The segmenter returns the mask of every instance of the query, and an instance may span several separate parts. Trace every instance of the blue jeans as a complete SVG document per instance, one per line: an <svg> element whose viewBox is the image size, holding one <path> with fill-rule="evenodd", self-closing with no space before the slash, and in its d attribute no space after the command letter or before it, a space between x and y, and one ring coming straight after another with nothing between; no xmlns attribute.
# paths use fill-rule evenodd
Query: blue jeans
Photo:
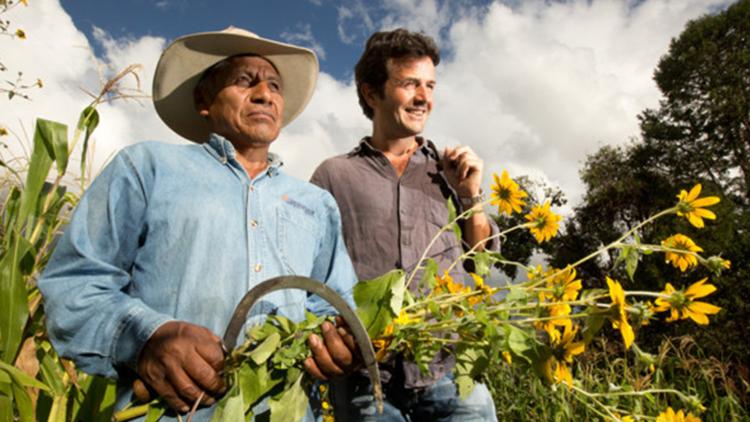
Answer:
<svg viewBox="0 0 750 422"><path fill-rule="evenodd" d="M485 384L476 384L472 392L466 400L460 399L452 374L448 374L429 387L422 389L406 389L401 382L393 385L384 385L384 412L378 415L369 380L355 375L341 383L336 383L332 391L336 420L343 421L413 422L423 421L436 422L460 421L497 422L494 402Z"/></svg>

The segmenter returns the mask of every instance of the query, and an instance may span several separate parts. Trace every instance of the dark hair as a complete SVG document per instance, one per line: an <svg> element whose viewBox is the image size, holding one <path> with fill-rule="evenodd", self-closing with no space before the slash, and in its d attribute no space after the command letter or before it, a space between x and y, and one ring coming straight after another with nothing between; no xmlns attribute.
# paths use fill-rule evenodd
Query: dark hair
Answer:
<svg viewBox="0 0 750 422"><path fill-rule="evenodd" d="M365 115L371 120L373 116L373 110L367 103L362 91L362 85L366 84L373 88L378 95L382 96L384 85L388 78L387 61L391 59L430 57L434 65L438 65L440 60L439 49L432 38L422 33L411 32L402 28L391 31L376 32L368 40L363 53L355 67L355 78L359 102Z"/></svg>

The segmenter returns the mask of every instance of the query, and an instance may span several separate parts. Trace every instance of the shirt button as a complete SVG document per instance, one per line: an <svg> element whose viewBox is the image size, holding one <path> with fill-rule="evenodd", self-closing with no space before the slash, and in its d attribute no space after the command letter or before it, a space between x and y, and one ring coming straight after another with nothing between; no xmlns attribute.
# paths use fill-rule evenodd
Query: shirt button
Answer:
<svg viewBox="0 0 750 422"><path fill-rule="evenodd" d="M260 272L262 269L262 265L259 263L255 265L254 270L256 272Z"/></svg>
<svg viewBox="0 0 750 422"><path fill-rule="evenodd" d="M258 222L254 219L250 221L250 227L253 228L257 228L258 226Z"/></svg>
<svg viewBox="0 0 750 422"><path fill-rule="evenodd" d="M249 187L249 191L252 192L255 190L254 185L250 185Z"/></svg>

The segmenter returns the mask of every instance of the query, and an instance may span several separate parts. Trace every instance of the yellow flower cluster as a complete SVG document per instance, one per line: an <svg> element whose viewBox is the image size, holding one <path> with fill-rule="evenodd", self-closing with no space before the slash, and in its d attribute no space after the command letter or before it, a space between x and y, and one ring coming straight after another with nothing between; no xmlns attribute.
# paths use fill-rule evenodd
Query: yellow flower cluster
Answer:
<svg viewBox="0 0 750 422"><path fill-rule="evenodd" d="M545 288L539 294L539 298L540 304L548 301L552 303L543 307L541 312L544 319L534 322L535 328L545 331L548 335L551 341L558 341L561 335L557 327L570 330L572 323L568 316L571 311L571 306L565 302L576 300L582 287L581 280L576 279L576 271L573 267L568 267L563 270L558 270L551 267L544 275L546 279ZM540 276L536 275L530 273L530 279Z"/></svg>
<svg viewBox="0 0 750 422"><path fill-rule="evenodd" d="M678 268L683 272L692 267L696 266L698 264L698 260L694 252L703 252L703 249L695 244L689 237L678 233L668 238L661 242L662 246L671 250L665 251L666 255L666 262L671 263L674 267Z"/></svg>
<svg viewBox="0 0 750 422"><path fill-rule="evenodd" d="M621 333L626 349L629 349L635 337L633 329L628 320L626 307L627 307L624 291L619 281L606 277L606 281L609 288L609 292L612 303L610 308L612 321L612 327L619 330Z"/></svg>
<svg viewBox="0 0 750 422"><path fill-rule="evenodd" d="M529 229L534 236L538 243L548 240L555 236L558 230L561 217L550 210L550 202L546 201L542 206L536 205L532 209L524 218L528 221Z"/></svg>
<svg viewBox="0 0 750 422"><path fill-rule="evenodd" d="M700 422L701 419L688 412L686 415L682 410L675 412L670 406L665 411L659 414L656 419L656 422Z"/></svg>
<svg viewBox="0 0 750 422"><path fill-rule="evenodd" d="M717 314L722 308L705 302L695 300L709 295L715 291L716 287L711 284L705 284L708 278L704 278L690 286L685 291L677 290L669 283L666 283L665 290L661 292L663 296L655 300L654 312L661 312L670 311L670 315L667 319L668 322L689 318L702 325L707 325L709 322L707 315Z"/></svg>
<svg viewBox="0 0 750 422"><path fill-rule="evenodd" d="M520 213L523 207L527 203L522 199L528 197L527 193L520 189L519 185L509 177L507 170L504 170L501 176L493 175L494 182L491 186L492 193L491 194L490 204L498 207L498 212L510 215L514 212ZM541 205L534 205L529 212L523 217L529 222L524 226L528 228L539 244L553 237L557 234L561 217L550 210L551 203L547 201Z"/></svg>
<svg viewBox="0 0 750 422"><path fill-rule="evenodd" d="M501 177L498 177L497 174L493 174L494 184L490 186L492 191L490 204L498 207L498 212L510 215L514 212L521 213L521 207L526 204L522 199L527 197L527 193L520 189L517 183L509 177L507 170L504 170Z"/></svg>
<svg viewBox="0 0 750 422"><path fill-rule="evenodd" d="M544 362L543 369L543 373L550 383L565 383L572 388L572 375L568 364L572 363L573 357L584 352L586 345L582 342L575 342L573 341L579 329L571 325L567 325L561 337L556 340L552 340L552 355Z"/></svg>
<svg viewBox="0 0 750 422"><path fill-rule="evenodd" d="M677 196L679 201L677 205L677 215L686 217L691 224L697 228L704 228L703 218L714 220L716 217L713 212L705 209L704 207L712 206L720 202L720 198L714 196L698 198L702 188L701 184L696 184L689 192L682 190Z"/></svg>

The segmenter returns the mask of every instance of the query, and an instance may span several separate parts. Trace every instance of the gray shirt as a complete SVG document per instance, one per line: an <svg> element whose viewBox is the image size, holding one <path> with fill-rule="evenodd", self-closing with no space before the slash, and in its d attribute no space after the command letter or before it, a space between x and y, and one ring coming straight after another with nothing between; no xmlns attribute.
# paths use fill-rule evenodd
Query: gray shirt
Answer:
<svg viewBox="0 0 750 422"><path fill-rule="evenodd" d="M310 181L327 190L334 196L340 211L345 242L359 280L369 280L397 268L406 270L407 274L414 269L423 253L441 227L448 223L447 199L451 197L459 213L461 209L455 192L449 185L442 172L439 153L431 141L417 138L420 146L410 159L406 168L400 178L383 153L372 146L367 137L351 152L328 159L318 166ZM438 263L440 273L462 254L463 248L451 229L442 233L426 255ZM452 362L439 359L431 367L432 376L422 377L415 368L405 367L407 387L424 387L438 379L452 366ZM455 280L466 282L467 275L462 265L456 265L451 273ZM492 232L497 233L497 227L491 220ZM494 249L499 242L492 242L488 247Z"/></svg>

